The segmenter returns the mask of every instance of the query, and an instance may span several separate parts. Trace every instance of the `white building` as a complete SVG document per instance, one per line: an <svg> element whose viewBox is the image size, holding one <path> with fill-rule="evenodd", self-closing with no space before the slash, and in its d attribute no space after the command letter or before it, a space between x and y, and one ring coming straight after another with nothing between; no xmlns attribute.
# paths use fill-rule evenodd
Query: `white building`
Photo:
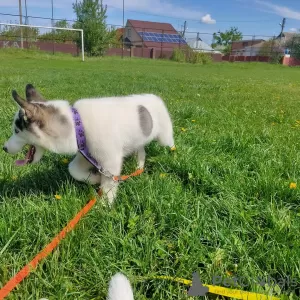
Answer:
<svg viewBox="0 0 300 300"><path fill-rule="evenodd" d="M214 50L213 48L203 41L202 40L199 36L198 38L187 38L186 40L189 46L195 51L209 53L214 53L221 54L221 52L219 51Z"/></svg>

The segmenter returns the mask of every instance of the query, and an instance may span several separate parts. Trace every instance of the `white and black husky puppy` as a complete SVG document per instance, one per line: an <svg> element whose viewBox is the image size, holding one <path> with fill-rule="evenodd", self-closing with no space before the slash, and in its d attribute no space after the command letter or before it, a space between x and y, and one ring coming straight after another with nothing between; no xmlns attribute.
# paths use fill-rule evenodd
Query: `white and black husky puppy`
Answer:
<svg viewBox="0 0 300 300"><path fill-rule="evenodd" d="M118 182L114 180L112 176L120 176L123 160L126 156L136 153L138 161L138 168L143 168L145 161L145 146L155 139L163 146L174 147L172 122L167 109L162 99L156 95L145 94L116 97L81 99L76 101L72 107L67 100L56 100L46 101L36 90L32 84L27 84L25 89L26 100L21 98L16 91L12 91L13 98L20 107L15 115L12 128L13 134L4 145L3 150L11 154L15 154L21 151L26 144L31 145L25 159L17 161L17 165L22 165L39 162L46 150L59 154L72 154L76 155L69 165L69 172L76 180L88 182L92 184L99 184L111 204L116 196ZM101 172L95 172L95 166L101 170ZM78 151L80 147L84 148L83 152ZM89 155L87 159L84 153Z"/></svg>

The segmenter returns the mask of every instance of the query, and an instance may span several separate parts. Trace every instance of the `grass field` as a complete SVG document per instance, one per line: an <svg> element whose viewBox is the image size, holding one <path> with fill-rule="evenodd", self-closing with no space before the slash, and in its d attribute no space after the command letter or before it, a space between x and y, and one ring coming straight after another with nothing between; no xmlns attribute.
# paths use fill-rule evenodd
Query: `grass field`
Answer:
<svg viewBox="0 0 300 300"><path fill-rule="evenodd" d="M285 283L281 291L276 287L272 295L286 295L298 300L300 287L300 181L300 108L300 69L260 63L216 64L201 66L149 60L108 58L83 62L79 58L0 51L0 140L2 146L11 133L11 124L16 108L11 98L11 90L16 88L23 97L25 85L30 82L48 99L66 99L72 102L81 97L124 95L134 93L156 93L166 101L173 120L177 150L174 154L154 143L147 146L146 172L141 176L130 180L120 186L117 200L111 209L102 206L100 201L47 259L9 295L8 299L105 299L109 279L118 270L127 275L133 284L136 299L188 299L185 285L161 280L140 280L139 276L168 275L191 279L193 272L198 271L203 283L212 284L214 276L243 278L238 289L267 294L268 287L257 283L257 279L272 277L276 283L293 279L297 284ZM45 246L87 202L91 188L72 179L63 160L72 158L47 153L39 164L20 168L14 166L14 161L24 155L12 156L0 151L0 288ZM123 173L128 173L134 169L134 159L125 162ZM292 181L299 184L296 189L289 188ZM61 195L58 201L54 195Z"/></svg>

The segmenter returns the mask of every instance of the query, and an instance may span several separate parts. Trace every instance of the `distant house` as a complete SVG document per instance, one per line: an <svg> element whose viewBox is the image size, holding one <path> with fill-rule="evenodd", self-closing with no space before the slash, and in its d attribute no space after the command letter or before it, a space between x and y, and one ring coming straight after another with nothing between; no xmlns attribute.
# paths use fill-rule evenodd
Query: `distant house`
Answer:
<svg viewBox="0 0 300 300"><path fill-rule="evenodd" d="M253 48L254 46L263 42L264 42L264 39L251 39L247 40L233 41L231 44L231 54L234 55L245 55L245 48L250 49L248 48Z"/></svg>
<svg viewBox="0 0 300 300"><path fill-rule="evenodd" d="M287 32L283 32L281 37L279 34L275 39L276 40L283 44L284 44L293 40L294 38L299 36L299 33Z"/></svg>
<svg viewBox="0 0 300 300"><path fill-rule="evenodd" d="M124 35L126 42L126 47L138 47L158 49L162 49L168 51L172 50L179 47L186 47L187 43L180 35L171 24L167 23L150 22L146 21L133 20L129 19L126 24Z"/></svg>
<svg viewBox="0 0 300 300"><path fill-rule="evenodd" d="M187 42L188 44L194 51L208 53L214 53L221 54L221 52L214 49L206 43L199 37L195 37L197 38L187 38Z"/></svg>

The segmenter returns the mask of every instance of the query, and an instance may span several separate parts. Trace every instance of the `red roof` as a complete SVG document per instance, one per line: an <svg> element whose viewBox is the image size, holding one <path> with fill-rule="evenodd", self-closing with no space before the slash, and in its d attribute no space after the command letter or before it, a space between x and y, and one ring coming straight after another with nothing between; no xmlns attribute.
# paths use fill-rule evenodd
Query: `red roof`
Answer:
<svg viewBox="0 0 300 300"><path fill-rule="evenodd" d="M145 21L133 20L129 19L128 22L136 31L159 33L170 34L178 34L178 33L172 25L168 23L153 22ZM159 42L145 41L144 40L143 45L148 48L159 48L165 50L171 50L175 48L182 47L186 47L186 45L184 44L175 43L163 42L164 43Z"/></svg>
<svg viewBox="0 0 300 300"><path fill-rule="evenodd" d="M130 20L129 18L128 22L134 27L136 31L153 32L162 33L162 32L170 34L178 34L178 33L171 24L167 23L150 22L148 21Z"/></svg>

